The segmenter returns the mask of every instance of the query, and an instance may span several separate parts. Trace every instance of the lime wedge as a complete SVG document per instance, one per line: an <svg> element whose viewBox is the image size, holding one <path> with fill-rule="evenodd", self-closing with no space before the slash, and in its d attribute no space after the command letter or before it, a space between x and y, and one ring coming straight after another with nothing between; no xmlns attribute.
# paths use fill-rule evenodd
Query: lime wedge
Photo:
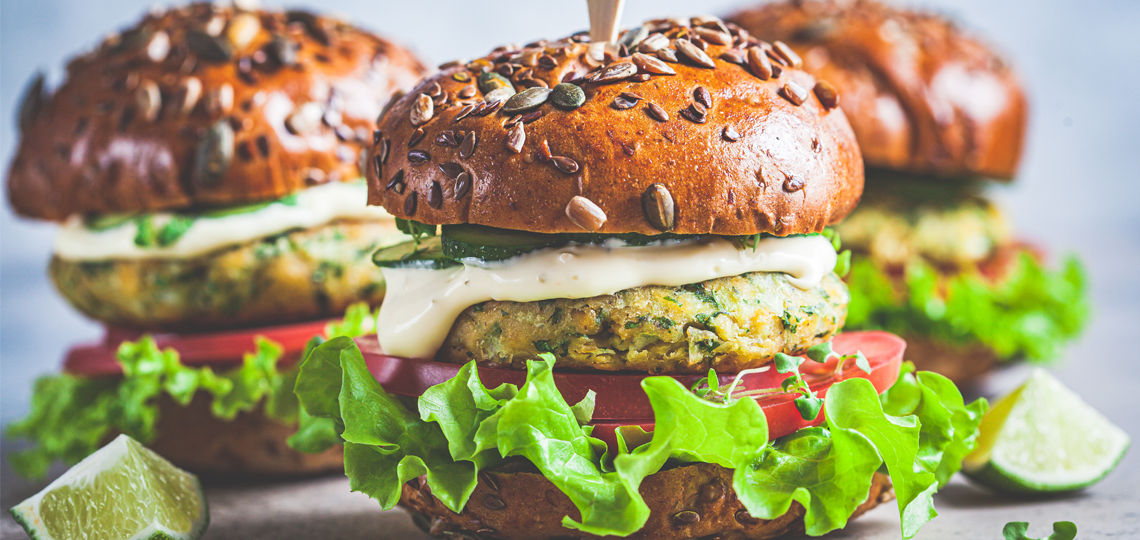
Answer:
<svg viewBox="0 0 1140 540"><path fill-rule="evenodd" d="M996 404L982 419L977 447L963 462L963 472L972 479L984 485L1002 491L1021 493L1039 493L1077 490L1094 484L1114 469L1130 445L1128 436L1044 370L1036 369L1024 384Z"/></svg>
<svg viewBox="0 0 1140 540"><path fill-rule="evenodd" d="M199 482L196 477L174 466L130 437L120 435L110 443L93 453L70 469L43 490L12 508L11 513L34 540L103 539L108 540L145 539L179 540L200 538L208 522L208 508Z"/></svg>

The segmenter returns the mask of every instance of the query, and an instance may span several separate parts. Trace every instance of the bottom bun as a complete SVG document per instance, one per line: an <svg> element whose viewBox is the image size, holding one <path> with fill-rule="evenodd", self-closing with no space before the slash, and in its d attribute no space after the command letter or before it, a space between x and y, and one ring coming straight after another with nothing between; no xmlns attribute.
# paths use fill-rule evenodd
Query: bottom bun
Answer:
<svg viewBox="0 0 1140 540"><path fill-rule="evenodd" d="M228 421L215 417L210 411L210 400L200 392L188 406L181 406L165 395L158 401L159 419L156 425L157 436L149 447L176 465L201 475L237 478L302 476L342 470L343 452L339 446L314 454L305 454L292 449L286 441L296 430L296 426L279 422L265 416L260 409L238 413L236 417Z"/></svg>
<svg viewBox="0 0 1140 540"><path fill-rule="evenodd" d="M912 335L904 335L907 345L904 359L914 363L918 370L931 371L941 374L952 380L957 386L968 386L976 382L997 367L1000 361L995 352L981 343L953 344L924 336Z"/></svg>
<svg viewBox="0 0 1140 540"><path fill-rule="evenodd" d="M416 525L433 536L481 539L523 540L599 538L592 535L561 527L562 516L580 516L569 499L538 472L512 470L510 466L480 473L478 484L462 513L453 513L433 496L422 478L410 482L403 487L400 505L409 511ZM791 533L803 533L804 508L794 501L788 512L773 520L757 519L748 514L731 488L733 471L716 465L700 463L667 469L646 478L639 489L651 511L646 526L627 538L638 539L680 539L714 537L722 539L768 539ZM867 500L856 509L853 518L894 497L887 475L875 473Z"/></svg>

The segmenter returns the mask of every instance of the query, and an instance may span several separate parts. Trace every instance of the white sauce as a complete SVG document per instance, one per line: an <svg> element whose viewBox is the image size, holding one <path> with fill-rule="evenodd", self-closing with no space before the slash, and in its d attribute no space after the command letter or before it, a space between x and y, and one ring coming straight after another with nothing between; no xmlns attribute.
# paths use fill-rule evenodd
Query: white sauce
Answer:
<svg viewBox="0 0 1140 540"><path fill-rule="evenodd" d="M227 246L240 244L293 229L317 227L339 219L392 220L392 216L380 207L366 206L367 188L363 182L335 182L307 189L296 193L295 204L274 203L253 211L217 217L198 216L191 227L175 242L168 246L139 247L134 241L138 226L132 221L102 231L87 228L81 216L73 216L64 223L56 239L54 250L55 255L67 260L133 259L158 258L190 258ZM173 218L175 214L158 212L151 215L155 223L160 225Z"/></svg>
<svg viewBox="0 0 1140 540"><path fill-rule="evenodd" d="M460 266L438 270L415 268L383 268L387 289L378 320L379 343L387 354L415 358L431 358L442 344L457 317L468 307L489 300L527 302L558 298L587 298L648 285L677 286L752 272L779 272L789 274L794 285L803 289L816 286L835 266L837 255L830 242L821 235L782 238L764 238L754 247L738 248L734 242L719 238L639 247L629 246L574 246L536 251L509 260L491 264L471 260Z"/></svg>

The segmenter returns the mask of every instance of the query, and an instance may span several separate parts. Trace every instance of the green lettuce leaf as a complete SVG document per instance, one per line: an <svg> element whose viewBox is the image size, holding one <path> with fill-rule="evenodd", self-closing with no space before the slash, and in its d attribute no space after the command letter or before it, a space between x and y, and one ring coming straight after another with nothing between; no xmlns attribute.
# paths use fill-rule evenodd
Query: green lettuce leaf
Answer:
<svg viewBox="0 0 1140 540"><path fill-rule="evenodd" d="M398 502L402 484L424 474L434 495L455 511L460 511L476 485L476 466L472 463L452 460L447 442L438 424L424 421L412 413L395 397L385 392L368 370L360 350L350 337L340 336L316 346L301 365L294 389L306 414L327 420L344 441L345 471L352 489L366 494L376 500L387 510Z"/></svg>
<svg viewBox="0 0 1140 540"><path fill-rule="evenodd" d="M925 262L915 261L906 266L903 287L897 289L890 276L868 259L861 258L853 263L847 282L851 296L848 312L847 329L875 328L900 334L926 336L951 344L979 343L991 349L1001 358L1025 357L1030 360L1045 360L1055 357L1064 343L1076 337L1084 327L1090 312L1087 281L1084 270L1075 258L1066 258L1058 271L1050 271L1028 253L1021 253L1009 275L993 284L978 273L964 272L946 278Z"/></svg>
<svg viewBox="0 0 1140 540"><path fill-rule="evenodd" d="M641 481L673 462L710 463L733 469L733 486L741 502L756 518L771 519L786 513L794 501L805 506L805 531L817 536L842 527L867 496L874 474L885 465L895 487L904 537L910 538L935 514L930 497L960 465L961 456L973 447L984 401L967 405L946 378L907 367L892 388L880 396L867 379L851 379L833 385L826 394L824 426L804 429L770 442L766 416L754 399L717 402L706 400L670 377L646 377L641 384L654 410L655 428L650 436L633 430L621 433L616 455L607 455L605 445L590 436L582 418L591 400L572 408L554 387L552 355L528 363L527 380L520 389L508 384L488 390L479 379L477 365L468 362L453 379L425 390L414 413L400 400L386 393L367 370L362 355L350 339L338 338L316 347L301 367L296 387L304 413L330 421L345 443L346 471L353 489L369 494L387 509L397 504L402 483L423 475L433 493L452 510L460 513L476 483L477 472L516 457L525 458L576 505L581 521L564 515L563 526L592 534L626 536L643 527L650 512L639 492ZM628 440L649 440L630 450Z"/></svg>
<svg viewBox="0 0 1140 540"><path fill-rule="evenodd" d="M655 425L651 440L629 453L615 457L615 467L628 485L635 489L644 478L660 470L670 458L688 462L700 462L717 464L727 468L740 469L749 464L768 443L768 426L764 412L755 400L743 399L722 403L703 400L672 377L648 377L641 383L654 411Z"/></svg>
<svg viewBox="0 0 1140 540"><path fill-rule="evenodd" d="M975 446L980 422L987 408L986 400L977 400L967 405L952 381L934 372L920 372L916 374L914 365L906 361L902 367L898 381L879 398L886 413L895 416L915 415L921 420L919 460L926 469L934 472L941 488L961 467L962 460Z"/></svg>
<svg viewBox="0 0 1140 540"><path fill-rule="evenodd" d="M802 429L791 435L778 439L768 446L747 466L737 469L734 475L734 490L751 515L761 519L775 519L788 511L793 501L798 502L806 509L804 520L806 534L819 535L844 527L855 509L866 499L873 475L882 463L873 445L864 437L852 430L815 427Z"/></svg>
<svg viewBox="0 0 1140 540"><path fill-rule="evenodd" d="M310 415L302 409L298 415L298 430L286 441L292 449L306 453L317 453L328 449L341 443L340 428L331 418ZM300 357L303 361L318 346L327 340L337 337L359 337L375 332L378 310L372 310L364 301L348 306L343 320L331 322L324 328L324 336L316 336L308 342ZM289 383L287 390L292 395L294 391L296 375L293 383Z"/></svg>
<svg viewBox="0 0 1140 540"><path fill-rule="evenodd" d="M896 495L904 538L911 538L924 523L937 515L931 498L938 487L935 475L919 463L920 439L920 419L914 416L896 417L885 413L876 390L867 379L849 379L833 385L826 395L824 408L828 427L832 429L846 429L866 437L874 447L890 475Z"/></svg>
<svg viewBox="0 0 1140 540"><path fill-rule="evenodd" d="M563 526L598 535L627 535L635 532L648 517L649 511L635 487L630 488L617 473L605 471L602 461L605 451L604 443L590 437L579 423L571 407L557 390L553 378L554 356L543 353L541 361L528 361L527 380L512 399L507 400L480 426L474 437L480 450L497 449L502 457L522 456L529 460L549 480L573 502L581 514L581 523L567 516L563 518Z"/></svg>
<svg viewBox="0 0 1140 540"><path fill-rule="evenodd" d="M297 401L291 391L294 374L289 370L282 372L276 367L281 355L281 346L262 338L258 339L257 352L246 355L241 367L219 375L207 367L193 368L182 364L177 353L171 349L161 350L149 335L136 341L122 343L116 356L123 369L123 376L89 377L61 374L42 377L36 382L29 416L7 427L5 437L27 440L30 446L12 455L13 468L20 474L34 478L41 478L57 459L71 465L99 448L110 437L118 433L124 433L145 443L153 441L159 414L156 400L164 394L185 407L199 391L209 394L214 414L226 420L239 412L251 410L264 402L264 410L269 417L284 423L291 423L297 420Z"/></svg>

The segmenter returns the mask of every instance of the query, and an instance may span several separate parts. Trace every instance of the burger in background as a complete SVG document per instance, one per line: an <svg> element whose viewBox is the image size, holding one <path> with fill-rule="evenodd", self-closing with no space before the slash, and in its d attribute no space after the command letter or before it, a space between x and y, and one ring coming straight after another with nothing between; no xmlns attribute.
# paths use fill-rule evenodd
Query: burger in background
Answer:
<svg viewBox="0 0 1140 540"><path fill-rule="evenodd" d="M863 166L854 135L827 86L799 69L796 55L784 43L764 43L713 17L652 21L622 34L617 44L590 43L586 34L499 48L471 61L446 64L383 114L368 173L370 203L384 205L414 231L415 239L375 253L388 284L375 337L332 339L313 349L300 368L295 390L307 414L332 423L332 429L293 439L314 449L344 443L345 469L352 486L389 508L401 504L423 530L438 536L517 539L622 537L641 538L767 538L798 531L820 536L896 495L905 537L935 515L930 496L955 472L974 441L984 402L966 404L950 380L901 364L905 342L886 332L840 333L848 304L842 257L826 227L841 220L857 203L863 186Z"/></svg>
<svg viewBox="0 0 1140 540"><path fill-rule="evenodd" d="M1017 239L996 206L985 196L993 181L1015 177L1024 139L1027 107L1022 88L1008 65L981 43L963 34L946 19L930 14L893 8L870 0L773 2L737 13L729 18L756 36L787 41L800 55L804 69L831 83L842 96L842 106L854 129L868 167L864 202L837 229L845 244L857 254L847 281L852 294L847 323L851 328L880 328L903 335L908 341L907 359L959 382L970 382L1002 362L1015 359L1046 360L1057 355L1062 344L1080 334L1089 310L1084 272L1075 258L1066 259L1058 271L1045 268L1042 251Z"/></svg>
<svg viewBox="0 0 1140 540"><path fill-rule="evenodd" d="M49 270L56 288L76 309L108 326L104 341L71 350L62 375L42 378L37 384L29 418L12 426L8 436L30 439L30 449L12 457L18 471L41 475L53 460L77 461L120 431L148 443L177 463L197 471L290 474L339 466L340 455L308 456L291 451L283 439L294 430L299 416L292 390L293 365L306 342L355 301L378 305L384 294L383 276L367 261L374 249L406 239L383 208L366 208L363 154L373 139L371 126L390 96L422 76L424 68L407 50L343 22L301 11L275 12L201 3L148 13L139 23L106 39L96 50L68 62L66 80L50 93L42 76L31 82L19 111L21 139L6 182L10 203L20 216L62 222Z"/></svg>

